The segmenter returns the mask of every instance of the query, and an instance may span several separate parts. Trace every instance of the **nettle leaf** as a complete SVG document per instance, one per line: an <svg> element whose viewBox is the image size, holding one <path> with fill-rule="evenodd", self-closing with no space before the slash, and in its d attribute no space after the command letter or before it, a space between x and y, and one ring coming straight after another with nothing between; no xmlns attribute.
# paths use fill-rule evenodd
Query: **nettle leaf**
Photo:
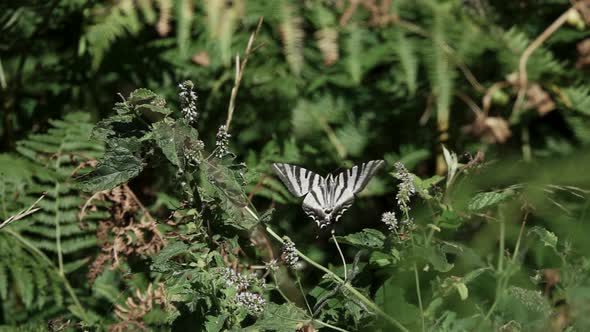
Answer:
<svg viewBox="0 0 590 332"><path fill-rule="evenodd" d="M136 176L142 171L144 164L142 160L137 157L126 147L119 145L107 151L98 165L97 168L82 177L78 178L80 182L78 186L81 190L89 192L94 192L98 191L109 190L128 181Z"/></svg>
<svg viewBox="0 0 590 332"><path fill-rule="evenodd" d="M189 246L182 242L173 242L163 248L157 255L152 258L153 259L151 268L155 271L165 272L178 264L171 262L171 258L189 252Z"/></svg>
<svg viewBox="0 0 590 332"><path fill-rule="evenodd" d="M218 332L222 330L226 320L229 316L229 314L222 314L218 316L210 316L212 315L206 316L207 320L205 324L205 328L207 332Z"/></svg>
<svg viewBox="0 0 590 332"><path fill-rule="evenodd" d="M435 175L427 179L422 179L417 176L413 174L414 185L418 194L425 199L430 199L433 197L429 193L432 187L433 187L444 179L444 177L437 175Z"/></svg>
<svg viewBox="0 0 590 332"><path fill-rule="evenodd" d="M290 303L287 303L280 305L273 303L267 303L263 316L258 319L255 324L244 330L245 331L268 331L270 330L278 332L291 332L299 329L306 325L310 320L303 310Z"/></svg>
<svg viewBox="0 0 590 332"><path fill-rule="evenodd" d="M468 209L471 211L476 211L491 207L492 206L499 203L504 200L514 195L516 193L512 190L508 189L507 190L487 192L477 194L472 198L468 204Z"/></svg>
<svg viewBox="0 0 590 332"><path fill-rule="evenodd" d="M420 316L420 309L414 305L407 302L405 298L403 289L399 286L403 283L394 277L392 277L385 281L385 282L377 291L375 295L375 303L387 313L396 319L402 324L407 324L416 322Z"/></svg>
<svg viewBox="0 0 590 332"><path fill-rule="evenodd" d="M337 239L340 243L348 244L358 248L375 249L384 247L385 235L378 230L366 228L359 232L351 234L344 236L338 236Z"/></svg>
<svg viewBox="0 0 590 332"><path fill-rule="evenodd" d="M447 259L445 254L440 246L433 245L428 247L414 247L414 254L418 257L423 259L432 265L434 269L440 272L447 272L451 270L455 265L448 263Z"/></svg>
<svg viewBox="0 0 590 332"><path fill-rule="evenodd" d="M161 121L154 124L153 126L154 136L156 143L160 148L168 160L174 165L184 168L185 164L186 155L190 153L197 153L202 147L198 138L198 131L182 120L173 122Z"/></svg>
<svg viewBox="0 0 590 332"><path fill-rule="evenodd" d="M437 217L438 221L437 223L441 228L452 229L456 229L461 226L461 225L463 221L460 215L453 211L448 209L444 209L442 213Z"/></svg>
<svg viewBox="0 0 590 332"><path fill-rule="evenodd" d="M542 227L538 226L534 226L529 230L527 234L530 236L530 235L534 235L538 236L541 241L543 242L544 246L548 246L555 250L557 250L557 245L558 239L556 235L552 232Z"/></svg>

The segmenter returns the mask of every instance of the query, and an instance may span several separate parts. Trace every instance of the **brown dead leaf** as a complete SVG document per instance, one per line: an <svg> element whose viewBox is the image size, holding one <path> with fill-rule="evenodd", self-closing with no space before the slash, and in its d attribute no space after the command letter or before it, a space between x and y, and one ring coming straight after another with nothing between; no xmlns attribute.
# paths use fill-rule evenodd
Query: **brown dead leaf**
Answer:
<svg viewBox="0 0 590 332"><path fill-rule="evenodd" d="M191 59L193 63L197 64L204 67L208 67L210 64L210 58L207 52L205 51L201 51L201 52L194 54Z"/></svg>
<svg viewBox="0 0 590 332"><path fill-rule="evenodd" d="M578 68L582 68L586 66L590 65L590 38L587 38L577 44L577 48L579 56L575 66Z"/></svg>
<svg viewBox="0 0 590 332"><path fill-rule="evenodd" d="M487 116L482 113L478 113L475 120L472 124L463 127L463 132L467 133L479 138L488 143L493 144L499 143L501 144L506 142L511 135L511 133L508 122L503 117L491 117Z"/></svg>
<svg viewBox="0 0 590 332"><path fill-rule="evenodd" d="M527 90L526 95L527 99L524 105L525 108L536 108L538 113L541 115L544 115L556 109L556 103L551 99L551 97L539 84L535 83L530 86Z"/></svg>

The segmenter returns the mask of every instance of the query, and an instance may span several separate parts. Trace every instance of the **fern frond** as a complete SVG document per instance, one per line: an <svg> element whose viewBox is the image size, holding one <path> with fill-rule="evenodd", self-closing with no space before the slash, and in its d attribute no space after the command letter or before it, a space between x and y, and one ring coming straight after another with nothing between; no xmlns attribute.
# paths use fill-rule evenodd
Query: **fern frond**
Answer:
<svg viewBox="0 0 590 332"><path fill-rule="evenodd" d="M499 52L498 58L505 68L506 74L517 71L518 69L520 57L524 51L531 42L527 35L516 28L512 28L499 37L501 41L505 46ZM537 80L544 74L563 74L566 70L564 65L556 59L550 51L540 46L532 55L528 62L527 69L527 74L530 81Z"/></svg>
<svg viewBox="0 0 590 332"><path fill-rule="evenodd" d="M363 47L362 38L363 30L356 26L351 25L348 31L348 37L345 44L346 46L346 67L354 83L359 84L362 78L362 63Z"/></svg>
<svg viewBox="0 0 590 332"><path fill-rule="evenodd" d="M394 33L396 42L395 45L395 51L399 59L404 76L404 80L411 95L414 95L417 87L418 63L418 57L416 53L415 42L410 38L400 29L395 29Z"/></svg>
<svg viewBox="0 0 590 332"><path fill-rule="evenodd" d="M45 193L45 198L37 204L42 209L23 222L17 223L13 226L20 234L41 249L56 256L61 269L63 269L63 255L72 255L68 259L75 260L83 250L95 247L96 243L95 231L96 225L89 225L85 228L81 228L77 219L79 208L84 204L85 200L74 186L72 176L78 169L80 164L95 159L103 153L103 145L89 141L89 134L93 127L87 114L79 113L71 113L61 120L54 120L50 122L53 127L44 134L31 135L29 138L18 143L17 150L23 156L30 159L31 168L35 170L32 183L26 187L20 195L19 202L24 205L33 203L40 193ZM91 214L85 219L89 221L98 218L100 214Z"/></svg>

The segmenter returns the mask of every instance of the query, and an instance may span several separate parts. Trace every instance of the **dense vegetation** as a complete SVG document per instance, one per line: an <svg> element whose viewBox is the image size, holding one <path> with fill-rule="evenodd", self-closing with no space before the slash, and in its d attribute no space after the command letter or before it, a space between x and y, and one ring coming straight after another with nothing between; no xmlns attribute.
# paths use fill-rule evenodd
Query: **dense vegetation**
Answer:
<svg viewBox="0 0 590 332"><path fill-rule="evenodd" d="M298 0L111 0L0 1L0 331L132 331L167 330L226 331L586 331L590 329L590 210L590 74L590 0ZM387 162L334 227L319 229L271 169L272 162L294 163L325 176L377 158Z"/></svg>

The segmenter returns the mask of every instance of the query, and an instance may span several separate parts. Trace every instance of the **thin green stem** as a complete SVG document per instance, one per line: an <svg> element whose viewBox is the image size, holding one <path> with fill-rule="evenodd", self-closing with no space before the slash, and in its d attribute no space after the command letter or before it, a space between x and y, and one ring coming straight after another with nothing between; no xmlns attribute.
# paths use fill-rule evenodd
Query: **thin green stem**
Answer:
<svg viewBox="0 0 590 332"><path fill-rule="evenodd" d="M280 288L278 281L276 277L273 272L272 277L276 287L275 288L280 294L287 303L291 303L292 301L284 294Z"/></svg>
<svg viewBox="0 0 590 332"><path fill-rule="evenodd" d="M500 213L500 238L499 249L498 266L497 268L499 272L502 272L504 267L504 262L505 242L505 225L503 216Z"/></svg>
<svg viewBox="0 0 590 332"><path fill-rule="evenodd" d="M418 302L421 315L421 323L422 331L425 332L425 323L424 312L421 294L420 285L420 281L417 267L415 263L413 265L414 274L415 278L416 292L418 298ZM404 209L403 213L404 212L406 220L410 221L409 213L409 209ZM428 236L426 244L429 244L432 237L434 233L434 229L431 229L431 233ZM410 235L412 247L415 247L414 237Z"/></svg>
<svg viewBox="0 0 590 332"><path fill-rule="evenodd" d="M416 291L418 299L419 307L421 314L421 319L422 331L425 331L425 323L423 306L422 302L420 286L420 282L417 267L415 263L413 267L414 271L416 287Z"/></svg>
<svg viewBox="0 0 590 332"><path fill-rule="evenodd" d="M349 331L330 324L316 319L313 320L323 326L330 328L337 331L345 332L349 332Z"/></svg>
<svg viewBox="0 0 590 332"><path fill-rule="evenodd" d="M342 251L339 245L334 233L332 233L332 238L336 246L341 258L343 263L344 275L344 280L347 280L347 265Z"/></svg>
<svg viewBox="0 0 590 332"><path fill-rule="evenodd" d="M297 281L297 283L299 287L299 289L306 304L308 310L311 316L313 313L313 312L309 303L306 296L305 292L304 292L300 277L298 272L296 271L295 273Z"/></svg>

